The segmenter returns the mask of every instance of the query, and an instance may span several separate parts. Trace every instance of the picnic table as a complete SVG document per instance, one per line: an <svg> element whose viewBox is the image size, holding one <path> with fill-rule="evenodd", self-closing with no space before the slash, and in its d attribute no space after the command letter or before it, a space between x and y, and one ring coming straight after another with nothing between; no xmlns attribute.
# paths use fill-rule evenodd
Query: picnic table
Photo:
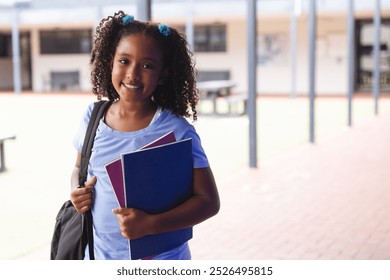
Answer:
<svg viewBox="0 0 390 280"><path fill-rule="evenodd" d="M212 81L208 81L200 82L196 83L200 93L200 100L205 99L211 99L213 103L213 113L217 115L217 99L220 97L227 97L231 95L231 89L236 86L235 82L231 80L214 80Z"/></svg>
<svg viewBox="0 0 390 280"><path fill-rule="evenodd" d="M197 84L200 94L200 100L212 100L213 104L213 114L218 114L217 107L217 99L222 98L228 103L229 107L229 114L231 114L231 108L233 104L240 102L244 102L244 110L243 114L247 113L246 112L246 108L247 96L248 95L240 93L233 93L231 89L235 87L236 83L231 80L214 80L210 81L198 82Z"/></svg>
<svg viewBox="0 0 390 280"><path fill-rule="evenodd" d="M5 157L4 146L4 142L8 140L15 139L16 137L15 135L11 134L0 134L0 172L4 172L6 170L5 163Z"/></svg>

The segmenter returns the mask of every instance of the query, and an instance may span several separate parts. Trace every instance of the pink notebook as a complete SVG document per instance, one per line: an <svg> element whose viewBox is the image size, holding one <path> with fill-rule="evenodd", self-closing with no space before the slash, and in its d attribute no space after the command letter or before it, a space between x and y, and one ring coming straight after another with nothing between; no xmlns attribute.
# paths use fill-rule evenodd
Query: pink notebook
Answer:
<svg viewBox="0 0 390 280"><path fill-rule="evenodd" d="M111 183L112 187L117 199L119 206L122 208L126 207L126 202L124 185L123 176L122 165L122 161L119 157L119 159L113 161L105 165L105 168ZM138 150L159 146L165 144L171 143L176 141L176 139L173 131L170 131L162 136L140 148Z"/></svg>

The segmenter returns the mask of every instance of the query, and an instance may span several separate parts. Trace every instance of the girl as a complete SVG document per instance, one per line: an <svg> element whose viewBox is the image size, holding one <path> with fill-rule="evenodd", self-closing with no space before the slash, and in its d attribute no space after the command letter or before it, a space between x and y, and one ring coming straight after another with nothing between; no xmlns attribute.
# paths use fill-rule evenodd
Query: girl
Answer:
<svg viewBox="0 0 390 280"><path fill-rule="evenodd" d="M146 235L167 232L192 226L205 220L218 213L220 205L218 192L213 175L199 137L194 128L184 117L197 119L196 108L198 97L196 86L194 65L186 41L175 29L162 24L157 25L152 23L136 21L130 16L120 11L112 16L102 20L97 29L90 63L92 67L91 76L94 94L100 99L104 96L113 102L100 122L98 127L88 170L88 180L85 184L85 188L78 188L78 177L83 139L93 106L89 106L74 142L77 153L76 165L72 174L72 183L71 200L79 214L92 209L94 228L94 250L96 259L129 259L129 239L136 239ZM120 157L122 153L136 150L172 129L177 140L192 138L193 146L193 196L175 208L159 214L151 215L138 209L130 208L116 209L118 205L103 165ZM191 256L187 242L178 247L149 258L154 259L190 259ZM90 258L86 249L86 259Z"/></svg>

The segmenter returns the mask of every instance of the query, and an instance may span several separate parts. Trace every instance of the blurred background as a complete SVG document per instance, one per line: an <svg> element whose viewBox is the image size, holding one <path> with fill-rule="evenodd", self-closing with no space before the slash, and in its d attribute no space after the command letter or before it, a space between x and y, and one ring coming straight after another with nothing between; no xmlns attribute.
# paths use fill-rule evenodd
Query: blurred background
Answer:
<svg viewBox="0 0 390 280"><path fill-rule="evenodd" d="M235 90L242 91L247 90L247 0L214 0L210 1L178 0L111 1L99 0L95 1L81 0L54 1L42 0L0 0L0 90L13 90L14 78L11 70L13 66L12 50L20 52L20 83L23 90L38 92L51 92L67 90L90 91L88 61L91 48L93 32L100 19L120 10L139 18L137 4L150 2L151 17L154 21L163 22L176 27L186 34L196 58L199 81L212 80L234 80L236 84ZM308 55L309 49L308 26L309 0L257 0L257 73L258 77L257 92L261 94L286 95L294 90L293 94L304 95L308 92ZM321 95L345 95L347 86L348 46L348 28L349 0L317 0L317 32L316 41L317 51L316 94ZM354 69L355 83L354 87L357 94L371 90L371 79L374 66L372 53L375 39L374 21L376 0L353 0L353 8L355 27L353 42L356 53L356 61ZM384 91L390 91L390 60L389 55L390 33L390 0L381 0L380 47L381 86ZM13 46L12 42L18 42L19 49ZM14 38L12 34L16 34L19 38Z"/></svg>
<svg viewBox="0 0 390 280"><path fill-rule="evenodd" d="M237 176L249 167L254 169L258 177L250 179L256 187L245 188L256 210L263 191L272 192L271 183L264 183L262 164L279 159L283 162L283 155L309 143L318 148L318 142L370 122L390 112L390 0L138 0L65 0L0 0L0 142L3 146L0 179L0 220L2 224L0 235L0 259L48 259L50 241L56 214L62 202L68 198L70 177L76 154L72 146L72 140L87 105L96 99L91 93L89 60L94 30L101 19L121 10L140 19L166 23L185 34L196 63L198 87L200 91L199 120L195 125L201 137L216 177L222 196L227 202L213 225L213 219L198 227L200 234L221 230L221 224L226 224L231 213L227 209L234 204L230 197L237 191L229 185L231 176ZM322 257L335 258L390 258L389 254L375 255L375 248L366 254L360 254L358 249L346 254L325 254L327 246L306 250L312 254L289 254L303 245L291 236L281 238L275 251L270 247L266 253L252 246L228 248L226 244L218 243L219 237L212 234L210 240L193 240L194 258L318 258ZM383 243L390 234L390 227L387 222L374 247L390 248L389 242ZM383 167L386 152L380 151L376 162ZM250 25L252 8L256 9L255 28ZM288 247L290 251L276 250L282 244L295 244ZM309 178L310 171L306 171L292 177ZM252 230L244 233L250 235L260 244L259 238ZM276 226L272 229L276 239L282 229ZM247 47L252 40L256 45L254 53ZM250 160L254 157L261 167L250 165ZM260 209L273 213L277 203L270 208ZM381 189L381 196L385 199L388 195ZM230 229L223 228L228 239ZM318 225L318 232L327 231ZM344 240L337 243L342 249ZM254 225L262 225L261 218Z"/></svg>

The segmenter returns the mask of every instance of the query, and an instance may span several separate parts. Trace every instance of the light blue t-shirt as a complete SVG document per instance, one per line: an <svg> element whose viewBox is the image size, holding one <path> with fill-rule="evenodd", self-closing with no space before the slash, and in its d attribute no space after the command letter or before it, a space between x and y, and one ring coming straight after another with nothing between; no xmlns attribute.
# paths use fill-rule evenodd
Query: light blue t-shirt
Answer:
<svg viewBox="0 0 390 280"><path fill-rule="evenodd" d="M97 181L94 187L94 199L92 210L94 229L94 245L95 259L130 259L130 255L131 249L129 245L129 240L122 237L118 222L115 215L112 213L112 209L119 207L108 178L104 166L108 163L120 157L121 153L127 153L136 150L172 130L173 130L177 141L192 137L194 168L202 168L209 167L209 163L206 155L201 145L200 139L194 127L185 118L176 116L170 111L159 108L156 113L151 123L146 128L132 132L123 132L117 131L111 128L104 122L104 118L101 119L96 133L88 170L88 179L93 176L97 176ZM91 103L88 108L82 120L79 130L74 139L74 145L77 151L81 152L86 131L93 107L95 103ZM179 247L155 257L154 259L190 259L190 252L187 243ZM89 259L88 249L87 247L85 259Z"/></svg>

